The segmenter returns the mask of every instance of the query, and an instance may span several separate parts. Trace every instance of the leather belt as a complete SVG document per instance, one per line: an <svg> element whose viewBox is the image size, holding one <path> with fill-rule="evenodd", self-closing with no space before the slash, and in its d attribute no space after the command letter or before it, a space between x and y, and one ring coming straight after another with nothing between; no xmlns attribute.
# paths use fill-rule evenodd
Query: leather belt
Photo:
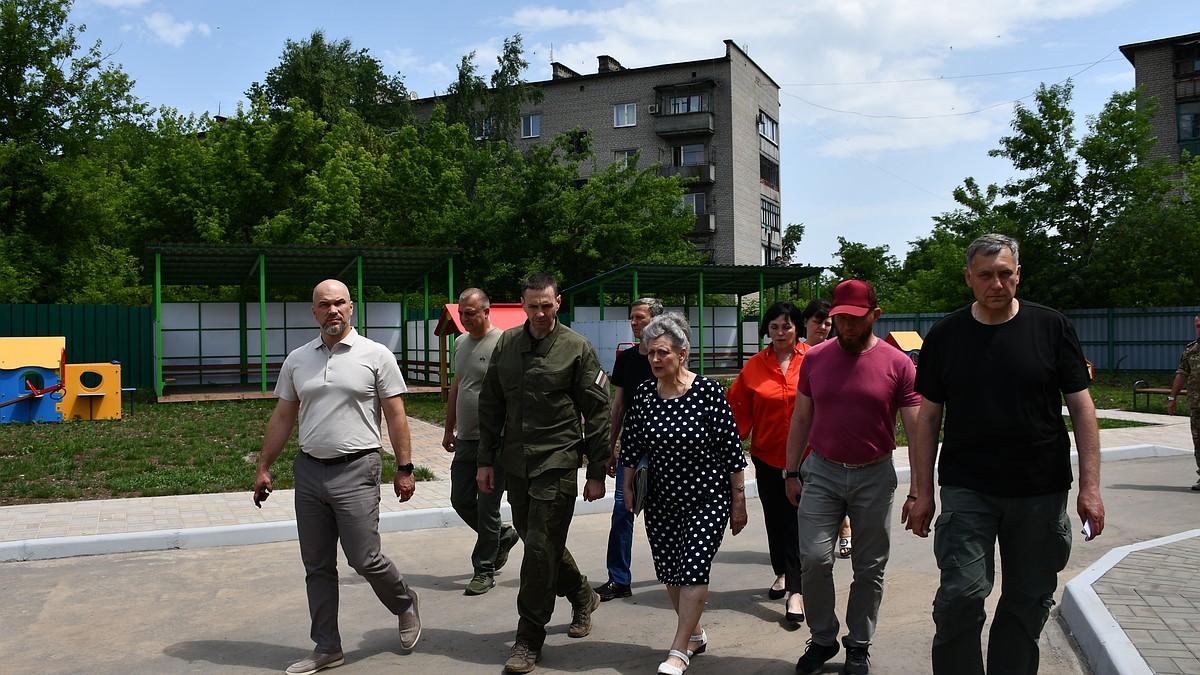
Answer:
<svg viewBox="0 0 1200 675"><path fill-rule="evenodd" d="M892 457L892 453L890 452L864 463L852 464L833 460L818 453L822 458L831 463L849 469L856 469L868 467L885 461Z"/></svg>
<svg viewBox="0 0 1200 675"><path fill-rule="evenodd" d="M363 450L354 453L346 454L333 458L324 458L316 457L306 452L300 453L312 460L320 463L324 465L336 465L351 462L371 454L379 452L379 448Z"/></svg>

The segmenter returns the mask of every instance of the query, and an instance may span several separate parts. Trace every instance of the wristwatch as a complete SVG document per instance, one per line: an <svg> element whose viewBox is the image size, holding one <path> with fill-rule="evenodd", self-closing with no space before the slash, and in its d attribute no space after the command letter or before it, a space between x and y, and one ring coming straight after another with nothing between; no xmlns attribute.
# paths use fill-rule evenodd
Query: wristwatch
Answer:
<svg viewBox="0 0 1200 675"><path fill-rule="evenodd" d="M406 464L397 466L397 472L402 472L412 474L415 469L414 464L410 462Z"/></svg>
<svg viewBox="0 0 1200 675"><path fill-rule="evenodd" d="M1166 397L1168 402L1171 402L1176 400L1176 396L1169 395Z"/></svg>
<svg viewBox="0 0 1200 675"><path fill-rule="evenodd" d="M792 478L800 478L800 471L789 471L783 468L782 472L782 476L785 480Z"/></svg>

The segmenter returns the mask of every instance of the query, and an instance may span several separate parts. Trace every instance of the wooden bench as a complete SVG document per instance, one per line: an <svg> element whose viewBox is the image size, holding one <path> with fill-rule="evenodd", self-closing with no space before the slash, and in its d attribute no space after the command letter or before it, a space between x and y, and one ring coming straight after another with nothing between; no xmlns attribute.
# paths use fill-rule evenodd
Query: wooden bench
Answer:
<svg viewBox="0 0 1200 675"><path fill-rule="evenodd" d="M1170 388L1149 387L1147 380L1137 380L1133 386L1133 409L1137 411L1138 395L1144 396L1147 409L1149 408L1150 395L1170 395L1171 391ZM1179 397L1187 397L1187 390L1185 389L1179 392Z"/></svg>
<svg viewBox="0 0 1200 675"><path fill-rule="evenodd" d="M196 379L199 384L204 384L203 380L206 376L213 377L234 376L238 377L259 374L262 366L257 362L247 363L247 368L243 369L240 363L177 364L164 364L162 368L163 382L168 383L176 383L179 378ZM281 367L282 363L267 363L268 374L277 373Z"/></svg>

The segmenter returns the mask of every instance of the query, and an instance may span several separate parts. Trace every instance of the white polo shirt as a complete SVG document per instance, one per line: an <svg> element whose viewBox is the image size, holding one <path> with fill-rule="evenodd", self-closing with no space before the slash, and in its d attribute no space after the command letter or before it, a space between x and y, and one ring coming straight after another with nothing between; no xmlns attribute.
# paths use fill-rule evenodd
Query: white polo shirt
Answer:
<svg viewBox="0 0 1200 675"><path fill-rule="evenodd" d="M351 326L347 335L330 350L319 337L290 353L283 363L275 392L282 399L299 402L299 445L303 451L315 457L328 459L382 446L380 400L405 393L407 389L394 355L387 347L359 334Z"/></svg>

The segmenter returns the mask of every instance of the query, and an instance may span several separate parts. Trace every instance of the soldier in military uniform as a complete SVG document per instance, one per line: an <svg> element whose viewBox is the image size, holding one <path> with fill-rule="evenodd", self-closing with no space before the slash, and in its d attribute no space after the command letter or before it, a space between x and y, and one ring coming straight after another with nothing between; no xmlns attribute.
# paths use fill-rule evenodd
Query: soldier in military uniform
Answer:
<svg viewBox="0 0 1200 675"><path fill-rule="evenodd" d="M533 671L540 657L557 595L568 598L574 609L568 637L581 638L591 632L591 613L601 602L565 547L578 489L577 474L584 456L587 460L584 498L589 501L604 497L610 417L607 377L589 340L556 321L560 300L556 281L550 275L538 273L524 280L521 299L528 321L502 333L487 370L479 397L479 439L477 480L481 491L490 493L496 481L496 472L504 473L514 526L525 546L517 602L519 619L515 642L504 672L523 673Z"/></svg>
<svg viewBox="0 0 1200 675"><path fill-rule="evenodd" d="M1200 316L1196 316L1193 321L1198 339L1186 346L1183 353L1171 387L1171 392L1167 400L1167 410L1170 415L1175 415L1177 408L1177 397L1186 385L1188 403L1190 410L1191 430L1193 439L1195 460L1197 464L1197 473L1200 474ZM1200 479L1190 488L1195 491L1200 491Z"/></svg>

